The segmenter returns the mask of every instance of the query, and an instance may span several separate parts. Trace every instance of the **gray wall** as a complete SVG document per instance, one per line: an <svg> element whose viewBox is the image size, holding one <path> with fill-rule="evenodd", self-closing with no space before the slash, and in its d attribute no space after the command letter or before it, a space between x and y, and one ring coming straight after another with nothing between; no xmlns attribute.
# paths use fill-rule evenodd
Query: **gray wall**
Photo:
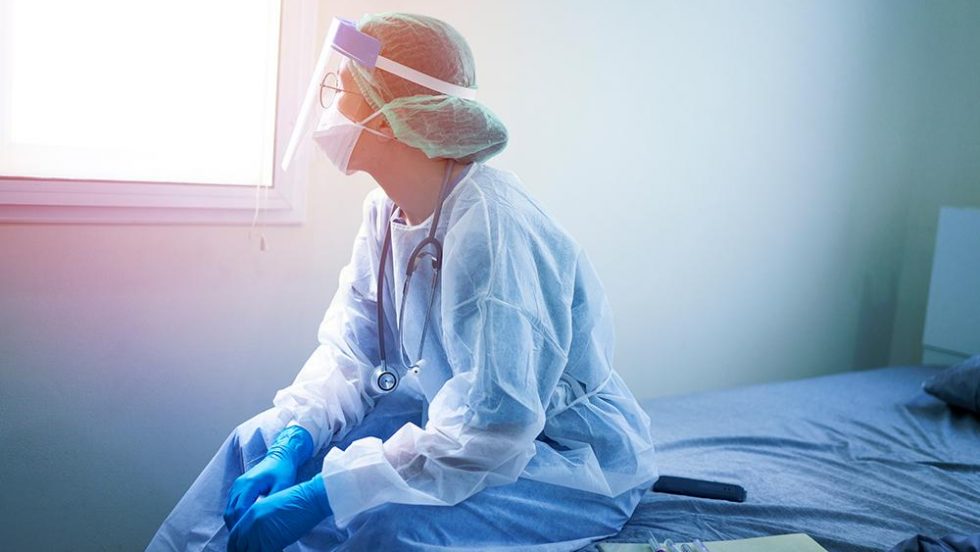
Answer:
<svg viewBox="0 0 980 552"><path fill-rule="evenodd" d="M980 34L980 4L968 2L818 1L808 2L542 2L450 3L428 2L323 2L322 18L388 9L412 10L444 18L462 30L477 56L482 98L508 123L514 139L494 164L513 170L590 252L607 288L618 320L617 367L639 396L652 396L918 361L938 205L980 205ZM0 225L0 457L3 463L0 527L4 549L135 550L142 546L234 425L269 405L274 391L288 383L314 346L316 326L332 293L358 223L360 200L372 184L365 175L344 179L315 158L306 226L265 229L271 249L261 253L244 227Z"/></svg>

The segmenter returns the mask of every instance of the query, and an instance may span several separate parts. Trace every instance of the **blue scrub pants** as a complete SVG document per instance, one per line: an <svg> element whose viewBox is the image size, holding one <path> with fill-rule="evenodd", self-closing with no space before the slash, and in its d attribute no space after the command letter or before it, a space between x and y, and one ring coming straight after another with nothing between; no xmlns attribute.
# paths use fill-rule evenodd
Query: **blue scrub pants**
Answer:
<svg viewBox="0 0 980 552"><path fill-rule="evenodd" d="M338 529L332 515L285 551L450 550L460 549L552 551L576 550L592 542L618 533L632 514L646 489L640 487L613 498L520 478L513 484L487 488L455 506L384 504L361 513L344 529ZM264 436L273 430L277 412L270 409L241 424L230 434L216 454L162 524L147 548L148 552L175 551L226 551L228 534L223 518L229 490L234 480L265 457L266 449ZM366 436L375 436L385 440L407 422L420 424L423 405L414 395L396 392L379 400L373 410L342 441L331 444L344 449L353 441ZM305 481L319 473L327 446L299 469L299 481Z"/></svg>

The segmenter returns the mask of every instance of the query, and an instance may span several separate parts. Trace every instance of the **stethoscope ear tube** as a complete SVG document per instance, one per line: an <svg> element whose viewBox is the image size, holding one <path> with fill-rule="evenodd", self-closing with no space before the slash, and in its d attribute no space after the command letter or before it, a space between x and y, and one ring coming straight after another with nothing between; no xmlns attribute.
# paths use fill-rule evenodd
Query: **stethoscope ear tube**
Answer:
<svg viewBox="0 0 980 552"><path fill-rule="evenodd" d="M431 245L435 250L436 254L429 257L432 257L433 269L437 271L441 269L442 261L442 243L437 239L431 235L420 242L413 251L409 258L410 260L406 267L406 277L409 277L416 267L415 263L422 251L427 245Z"/></svg>

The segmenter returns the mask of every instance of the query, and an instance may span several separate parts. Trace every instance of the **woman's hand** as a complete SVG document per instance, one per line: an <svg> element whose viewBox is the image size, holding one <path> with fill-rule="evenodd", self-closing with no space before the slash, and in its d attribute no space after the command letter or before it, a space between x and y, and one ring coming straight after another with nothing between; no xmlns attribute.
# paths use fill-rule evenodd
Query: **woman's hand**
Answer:
<svg viewBox="0 0 980 552"><path fill-rule="evenodd" d="M262 461L234 481L231 488L224 516L225 526L231 530L246 511L255 503L259 496L268 496L293 486L296 480L298 467L312 456L313 441L308 431L298 426L289 426L279 434Z"/></svg>
<svg viewBox="0 0 980 552"><path fill-rule="evenodd" d="M255 502L245 513L230 532L227 552L255 552L278 551L298 540L331 514L327 493L321 474L317 475L309 481L270 495Z"/></svg>
<svg viewBox="0 0 980 552"><path fill-rule="evenodd" d="M296 469L289 461L267 457L258 464L234 481L229 494L229 498L224 517L226 527L230 530L241 517L255 502L259 496L271 495L294 485L296 478Z"/></svg>

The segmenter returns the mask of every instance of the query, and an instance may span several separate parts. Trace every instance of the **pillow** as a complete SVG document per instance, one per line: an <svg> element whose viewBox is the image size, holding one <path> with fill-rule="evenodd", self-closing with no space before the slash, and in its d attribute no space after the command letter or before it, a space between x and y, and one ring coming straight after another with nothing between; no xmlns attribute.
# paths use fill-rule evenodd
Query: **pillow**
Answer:
<svg viewBox="0 0 980 552"><path fill-rule="evenodd" d="M980 534L968 535L948 535L940 539L931 538L920 534L900 543L890 550L890 552L975 552L980 549Z"/></svg>
<svg viewBox="0 0 980 552"><path fill-rule="evenodd" d="M976 355L960 363L950 367L933 376L924 382L923 389L929 393L951 405L967 409L980 415L980 355Z"/></svg>

